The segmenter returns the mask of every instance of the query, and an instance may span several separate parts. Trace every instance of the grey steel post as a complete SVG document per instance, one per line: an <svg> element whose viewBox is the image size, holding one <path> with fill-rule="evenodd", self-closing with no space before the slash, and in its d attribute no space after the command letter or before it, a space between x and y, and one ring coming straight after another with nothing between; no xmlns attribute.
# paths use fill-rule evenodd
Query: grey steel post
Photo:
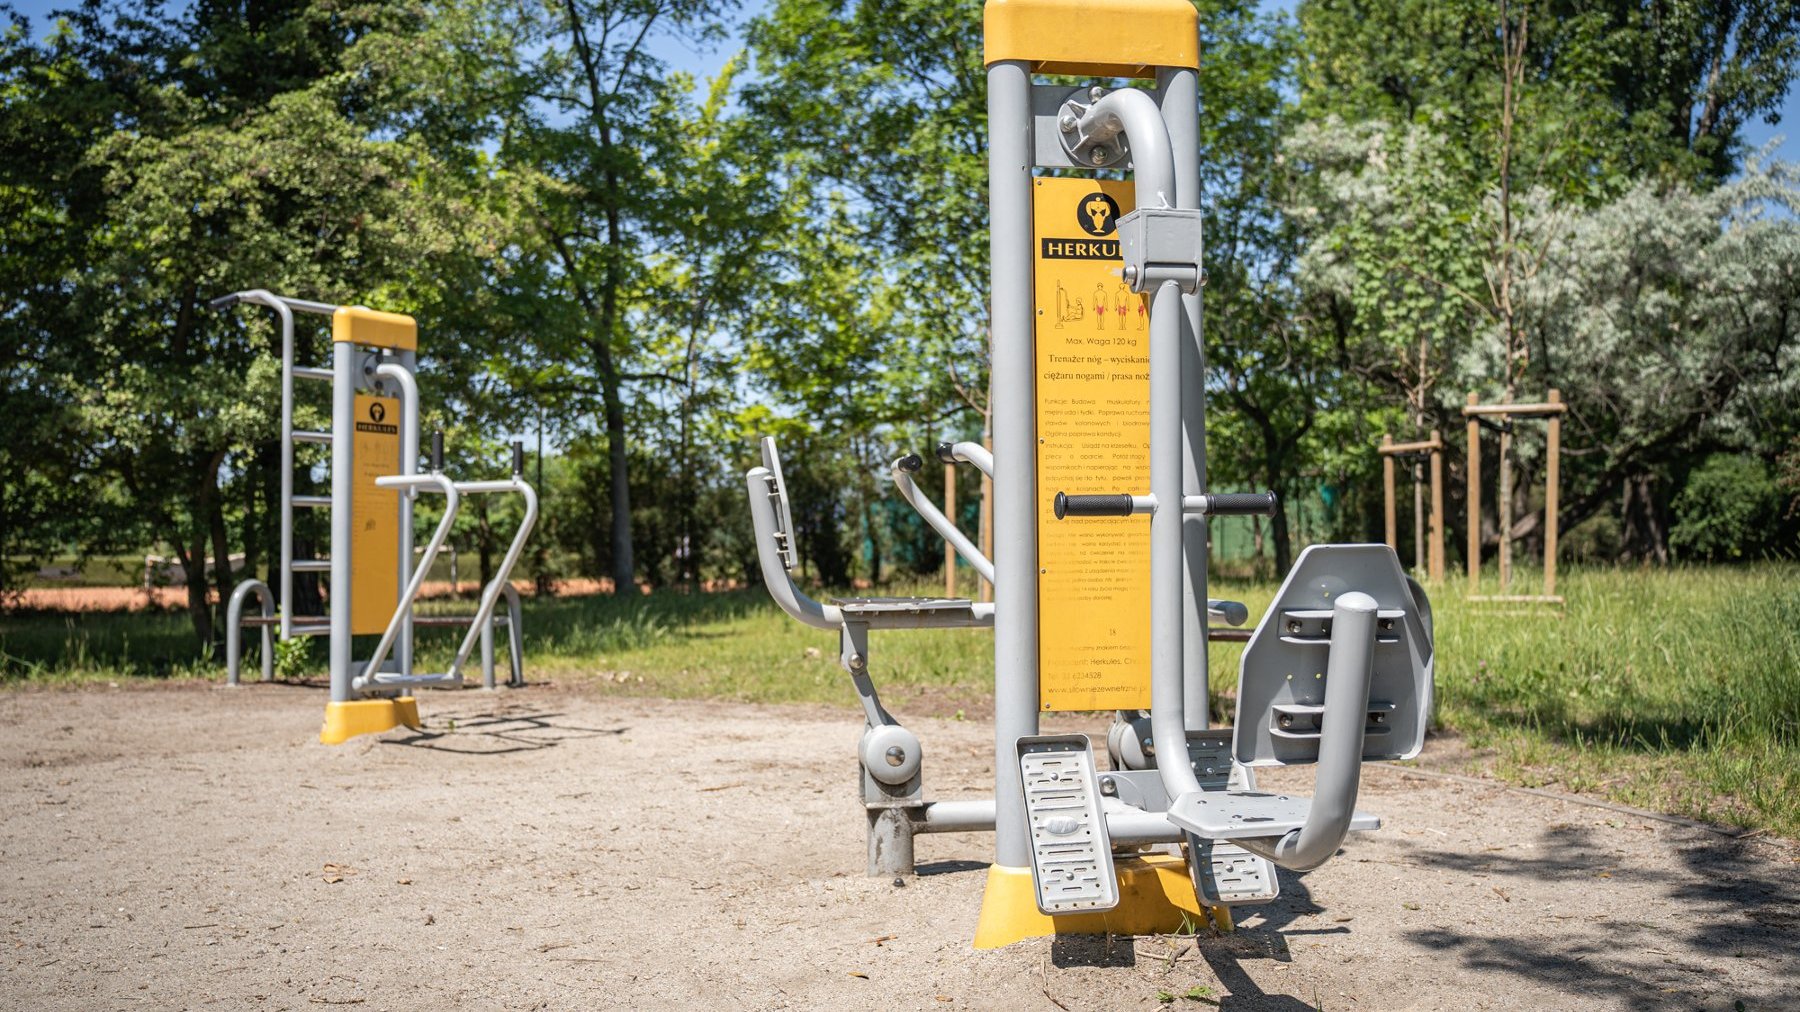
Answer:
<svg viewBox="0 0 1800 1012"><path fill-rule="evenodd" d="M522 610L520 596L509 580L502 588L506 599L508 611L508 639L510 670L509 685L513 687L523 687L525 683L522 662Z"/></svg>
<svg viewBox="0 0 1800 1012"><path fill-rule="evenodd" d="M1209 674L1207 648L1207 522L1203 514L1184 515L1183 681L1185 726L1191 730L1204 730L1209 726ZM1183 322L1181 361L1183 488L1197 490L1206 489L1205 408L1205 364L1202 323L1202 294L1182 294ZM1201 194L1199 172L1199 101L1197 72L1186 68L1161 68L1158 72L1158 94L1173 153L1175 172L1175 204L1179 207L1200 207Z"/></svg>
<svg viewBox="0 0 1800 1012"><path fill-rule="evenodd" d="M333 379L331 481L332 499L330 523L329 654L332 702L348 702L356 697L352 687L352 581L351 562L355 403L357 346L351 342L333 342Z"/></svg>
<svg viewBox="0 0 1800 1012"><path fill-rule="evenodd" d="M280 634L283 641L292 637L293 609L293 551L294 411L294 320L292 311L283 301L271 295L266 304L275 310L280 318L282 333L281 423L281 491L279 597L280 605Z"/></svg>
<svg viewBox="0 0 1800 1012"><path fill-rule="evenodd" d="M1038 734L1038 608L1033 259L1032 174L1035 159L1028 62L1000 61L987 68L988 96L991 279L990 308L992 413L995 450L994 558L996 563L995 686L996 862L1005 867L1027 867L1031 851L1015 745L1017 738Z"/></svg>

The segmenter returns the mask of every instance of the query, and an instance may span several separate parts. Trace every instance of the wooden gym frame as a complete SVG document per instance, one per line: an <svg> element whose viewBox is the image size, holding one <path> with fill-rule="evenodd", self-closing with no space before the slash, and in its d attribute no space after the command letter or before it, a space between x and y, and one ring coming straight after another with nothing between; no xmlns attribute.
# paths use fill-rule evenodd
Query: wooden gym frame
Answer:
<svg viewBox="0 0 1800 1012"><path fill-rule="evenodd" d="M1555 593L1558 527L1561 416L1567 409L1557 389L1549 389L1545 402L1480 404L1476 392L1469 393L1463 413L1467 420L1467 569L1469 584L1469 600L1518 603L1564 603L1564 599ZM1481 502L1480 429L1483 423L1500 429L1499 465L1506 468L1512 418L1518 417L1544 417L1547 421L1547 431L1544 563L1544 593L1540 595L1513 595L1506 593L1510 587L1511 503L1499 502L1500 572L1500 595L1479 595Z"/></svg>
<svg viewBox="0 0 1800 1012"><path fill-rule="evenodd" d="M1429 457L1430 510L1428 525L1425 518L1423 486L1416 471L1414 475L1414 530L1415 572L1423 570L1434 584L1445 579L1443 472L1443 443L1440 430L1432 429L1429 440L1394 444L1392 434L1384 434L1379 451L1383 458L1384 513L1386 543L1398 553L1396 501L1396 459L1402 457Z"/></svg>

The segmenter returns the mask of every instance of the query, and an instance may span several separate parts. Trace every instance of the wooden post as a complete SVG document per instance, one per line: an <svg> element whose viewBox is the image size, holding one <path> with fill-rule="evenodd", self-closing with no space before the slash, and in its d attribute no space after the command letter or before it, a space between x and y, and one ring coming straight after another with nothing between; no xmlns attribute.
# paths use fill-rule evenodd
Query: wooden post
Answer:
<svg viewBox="0 0 1800 1012"><path fill-rule="evenodd" d="M1558 545L1559 482L1560 460L1560 411L1548 415L1547 450L1546 521L1544 548L1544 596L1555 596L1555 587ZM1560 391L1553 388L1548 391L1547 401L1552 404L1561 404Z"/></svg>
<svg viewBox="0 0 1800 1012"><path fill-rule="evenodd" d="M1499 416L1501 430L1498 436L1496 504L1497 508L1499 593L1506 596L1510 589L1512 550L1512 503L1513 485L1510 467L1511 435L1511 415L1503 413ZM1505 403L1510 403L1511 397L1507 396Z"/></svg>
<svg viewBox="0 0 1800 1012"><path fill-rule="evenodd" d="M1397 552L1396 490L1395 485L1395 463L1392 455L1385 452L1382 454L1383 468L1384 518L1385 541L1388 546ZM1384 450L1393 444L1392 434L1383 434L1382 443Z"/></svg>
<svg viewBox="0 0 1800 1012"><path fill-rule="evenodd" d="M1423 464L1415 458L1412 462L1411 469L1414 517L1413 543L1414 553L1414 564L1413 571L1416 578L1423 578L1427 572L1427 548L1424 475Z"/></svg>
<svg viewBox="0 0 1800 1012"><path fill-rule="evenodd" d="M1470 594L1479 593L1480 552L1480 428L1476 416L1470 415L1467 421L1467 463L1466 486L1467 548L1466 560ZM1471 407L1478 403L1477 393L1470 392L1466 401Z"/></svg>
<svg viewBox="0 0 1800 1012"><path fill-rule="evenodd" d="M956 523L956 470L954 464L944 464L945 495L944 514L953 527ZM945 592L944 597L949 598L956 598L956 556L954 548L946 541L944 550Z"/></svg>
<svg viewBox="0 0 1800 1012"><path fill-rule="evenodd" d="M1444 504L1442 483L1443 469L1443 448L1440 430L1435 429L1430 432L1434 447L1430 452L1430 475L1431 497L1429 565L1429 579L1434 583L1441 583L1445 578L1445 555Z"/></svg>

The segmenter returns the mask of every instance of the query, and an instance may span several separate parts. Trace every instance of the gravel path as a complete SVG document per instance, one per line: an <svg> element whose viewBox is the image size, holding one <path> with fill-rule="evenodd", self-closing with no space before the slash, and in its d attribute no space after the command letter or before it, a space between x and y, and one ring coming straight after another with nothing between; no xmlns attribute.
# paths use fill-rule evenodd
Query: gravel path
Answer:
<svg viewBox="0 0 1800 1012"><path fill-rule="evenodd" d="M921 838L921 874L901 887L865 876L853 749L860 726L852 711L628 699L539 687L501 695L430 693L420 704L434 733L395 732L330 749L315 742L324 697L315 689L173 687L0 692L0 914L6 927L0 1005L9 1008L519 1008L1114 1009L1163 1007L1158 992L1176 996L1171 1007L1244 1009L1800 1008L1800 864L1791 845L1743 840L1570 803L1384 769L1365 774L1363 808L1386 816L1385 830L1353 837L1337 860L1303 877L1283 875L1281 900L1247 915L1231 937L1037 940L986 953L969 948L992 841L978 834ZM992 788L989 728L978 723L920 719L929 797L972 797ZM1263 781L1305 790L1306 771ZM1055 725L1100 733L1095 721ZM699 745L684 728L711 729Z"/></svg>

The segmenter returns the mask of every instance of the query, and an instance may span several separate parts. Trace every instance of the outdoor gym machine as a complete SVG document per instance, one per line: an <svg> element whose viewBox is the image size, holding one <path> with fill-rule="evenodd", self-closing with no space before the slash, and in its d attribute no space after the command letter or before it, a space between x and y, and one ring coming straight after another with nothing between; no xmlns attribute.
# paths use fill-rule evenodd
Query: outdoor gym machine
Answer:
<svg viewBox="0 0 1800 1012"><path fill-rule="evenodd" d="M947 451L992 473L995 495L991 564L909 485L920 459L903 457L894 470L899 491L978 572L993 571L994 604L939 598L864 598L814 602L793 585L794 544L779 461L769 440L746 480L764 578L777 603L803 623L839 630L842 659L869 723L860 749L872 875L911 869L913 833L994 829L995 847L974 944L989 948L1048 933L1164 933L1205 918L1229 928L1229 907L1276 897L1275 865L1305 871L1332 857L1348 830L1377 828L1378 819L1354 811L1362 761L1413 757L1422 746L1431 693L1432 651L1428 604L1387 545L1314 546L1304 550L1244 649L1234 728L1207 729L1207 616L1243 621L1244 606L1206 598L1206 517L1274 513L1274 494L1205 493L1204 365L1200 336L1201 261L1196 11L1183 0L990 0L985 10L990 165L992 456ZM868 657L872 628L994 627L996 790L993 800L925 801L918 741L878 703ZM1116 710L1108 741L1113 768L1101 772L1085 735L1040 736L1041 712ZM1254 766L1318 763L1315 799L1256 791ZM1038 74L1154 81L1154 89L1040 83ZM1068 292L1092 293L1083 315L1056 312ZM1094 169L1130 169L1131 184L1094 179ZM1101 494L1067 494L1069 487L1125 489ZM1150 514L1148 538L1133 517Z"/></svg>
<svg viewBox="0 0 1800 1012"><path fill-rule="evenodd" d="M335 745L353 736L420 724L412 689L422 686L460 687L463 666L479 640L485 688L495 688L493 637L496 623L508 627L511 686L523 685L521 607L510 578L539 513L536 492L523 478L523 445L514 443L509 479L457 483L444 475L442 434L433 433L429 471L419 473L420 404L416 379L417 326L411 316L281 297L264 290L247 290L214 299L212 309L225 310L241 303L268 307L279 316L282 338L281 421L282 469L279 578L282 608L277 618L267 585L253 578L240 583L229 600L227 620L227 684L239 684L242 627L260 627L263 681L272 679L273 638L329 636L330 696L320 741ZM517 494L524 500L524 517L492 580L483 588L476 611L470 616L422 616L414 608L428 570L446 542L464 495ZM425 625L468 628L444 673L415 673L413 630ZM295 363L294 313L328 316L332 321L332 367L324 370ZM330 446L330 496L297 495L294 491L295 448L301 443ZM293 536L295 508L327 509L332 513L326 559L294 559ZM304 431L295 426L295 380L327 382L332 389L330 431ZM293 615L294 573L327 573L329 592L327 615ZM445 496L444 514L423 553L415 563L412 505L421 491ZM380 641L367 661L355 660L353 636L380 635ZM260 615L245 617L244 607L252 594L259 599ZM504 618L494 614L502 596L508 604Z"/></svg>

